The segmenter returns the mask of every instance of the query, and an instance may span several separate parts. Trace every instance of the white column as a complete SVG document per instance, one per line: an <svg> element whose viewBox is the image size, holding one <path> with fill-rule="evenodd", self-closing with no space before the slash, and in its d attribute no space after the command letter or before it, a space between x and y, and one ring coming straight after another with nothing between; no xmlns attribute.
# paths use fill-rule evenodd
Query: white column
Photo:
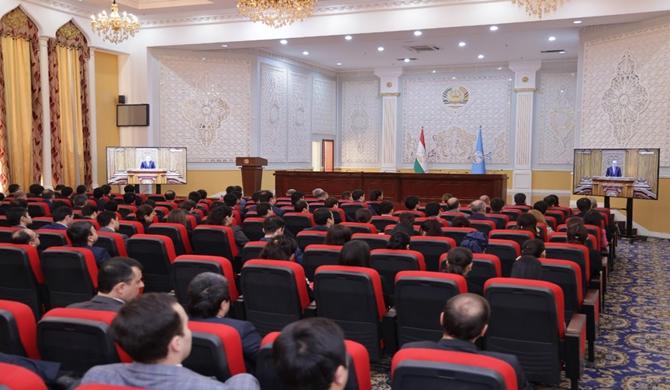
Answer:
<svg viewBox="0 0 670 390"><path fill-rule="evenodd" d="M402 73L402 69L392 68L387 69L375 69L375 74L380 80L380 93L382 97L382 129L381 152L381 172L395 172L398 170L396 149L397 139L397 105L400 94L399 89L399 78Z"/></svg>
<svg viewBox="0 0 670 390"><path fill-rule="evenodd" d="M49 78L48 51L48 37L42 36L39 40L40 78L41 94L42 106L42 127L43 131L42 144L42 166L43 186L50 188L52 187L52 168L51 164L52 160L51 151L51 133L50 100Z"/></svg>
<svg viewBox="0 0 670 390"><path fill-rule="evenodd" d="M88 63L87 73L88 81L88 92L89 119L90 141L92 168L92 182L93 188L98 187L98 162L97 143L96 98L95 55L96 51L92 48L90 51L90 57Z"/></svg>
<svg viewBox="0 0 670 390"><path fill-rule="evenodd" d="M541 66L541 61L524 61L522 62L512 62L509 66L515 73L514 89L516 93L516 99L515 142L516 146L514 159L513 182L513 192L524 192L530 200L532 196L532 145L533 111L534 94L536 90L536 74Z"/></svg>

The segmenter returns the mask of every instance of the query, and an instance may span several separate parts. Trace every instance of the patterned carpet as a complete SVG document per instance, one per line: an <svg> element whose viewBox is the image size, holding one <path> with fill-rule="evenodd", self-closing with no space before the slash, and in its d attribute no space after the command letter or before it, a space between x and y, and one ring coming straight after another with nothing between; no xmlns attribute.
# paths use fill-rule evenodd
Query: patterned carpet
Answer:
<svg viewBox="0 0 670 390"><path fill-rule="evenodd" d="M601 317L600 334L596 342L596 358L595 367L586 367L584 375L580 384L580 389L632 389L670 389L670 241L653 239L643 242L630 243L622 239L617 249L617 261L609 281L605 307ZM388 358L373 366L372 384L374 389L383 390L390 389L388 374L390 360ZM566 379L561 385L560 389L569 389L569 383ZM536 387L540 389L552 389L545 387Z"/></svg>

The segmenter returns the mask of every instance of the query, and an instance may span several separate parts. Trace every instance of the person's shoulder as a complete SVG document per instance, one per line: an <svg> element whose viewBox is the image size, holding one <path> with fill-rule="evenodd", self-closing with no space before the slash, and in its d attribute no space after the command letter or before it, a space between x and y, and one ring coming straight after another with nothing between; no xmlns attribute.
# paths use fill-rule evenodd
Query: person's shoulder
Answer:
<svg viewBox="0 0 670 390"><path fill-rule="evenodd" d="M122 363L116 363L112 364L102 365L95 366L89 369L85 374L81 380L81 384L90 383L110 383L114 382L113 379L119 374L117 373L125 369L126 364Z"/></svg>
<svg viewBox="0 0 670 390"><path fill-rule="evenodd" d="M173 384L175 388L204 389L239 390L253 390L260 389L258 382L252 375L246 374L239 374L232 377L224 383L197 373L185 367L178 367L180 368L176 371L175 380Z"/></svg>
<svg viewBox="0 0 670 390"><path fill-rule="evenodd" d="M435 349L440 348L439 344L433 341L417 341L413 342L410 342L403 344L402 349L411 348L428 348Z"/></svg>

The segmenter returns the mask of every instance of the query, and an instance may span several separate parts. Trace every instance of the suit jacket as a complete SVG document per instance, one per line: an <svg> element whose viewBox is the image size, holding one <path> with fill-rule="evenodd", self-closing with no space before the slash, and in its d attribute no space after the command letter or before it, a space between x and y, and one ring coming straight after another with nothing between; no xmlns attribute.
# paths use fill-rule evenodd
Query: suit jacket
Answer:
<svg viewBox="0 0 670 390"><path fill-rule="evenodd" d="M23 356L1 353L0 351L0 362L20 366L29 370L40 376L42 380L49 384L58 378L61 364L57 362L38 360L31 359Z"/></svg>
<svg viewBox="0 0 670 390"><path fill-rule="evenodd" d="M508 354L490 351L485 351L479 350L475 344L468 341L453 339L442 339L437 342L428 341L412 342L404 344L401 348L430 348L469 353L479 354L499 359L505 361L513 367L516 373L518 386L518 390L530 390L534 388L529 384L526 378L522 367L515 355Z"/></svg>
<svg viewBox="0 0 670 390"><path fill-rule="evenodd" d="M146 364L136 362L128 364L120 363L96 366L88 370L82 379L81 384L94 383L146 388L157 390L168 390L179 389L202 390L216 389L221 390L259 390L260 388L257 380L249 374L241 374L233 376L224 383L198 374L180 365Z"/></svg>
<svg viewBox="0 0 670 390"><path fill-rule="evenodd" d="M230 225L231 229L233 230L234 236L235 241L238 248L240 248L244 247L244 245L250 241L239 225Z"/></svg>
<svg viewBox="0 0 670 390"><path fill-rule="evenodd" d="M606 172L606 176L613 177L620 177L622 176L622 172L620 167L611 167L611 166L607 168Z"/></svg>
<svg viewBox="0 0 670 390"><path fill-rule="evenodd" d="M142 161L140 167L140 169L155 169L156 167L155 162L151 160L148 162L146 161Z"/></svg>
<svg viewBox="0 0 670 390"><path fill-rule="evenodd" d="M41 229L64 230L67 230L67 227L64 225L57 223L50 223L52 224L48 224L41 227Z"/></svg>
<svg viewBox="0 0 670 390"><path fill-rule="evenodd" d="M66 307L70 308L74 308L96 310L109 311L118 312L124 304L124 302L112 298L99 295L95 295L94 297L87 301L71 304Z"/></svg>
<svg viewBox="0 0 670 390"><path fill-rule="evenodd" d="M193 321L216 323L227 325L233 327L239 334L242 342L245 361L247 368L255 368L256 355L260 347L261 337L259 333L251 322L224 317L224 318L213 317L204 319L200 318L192 318Z"/></svg>

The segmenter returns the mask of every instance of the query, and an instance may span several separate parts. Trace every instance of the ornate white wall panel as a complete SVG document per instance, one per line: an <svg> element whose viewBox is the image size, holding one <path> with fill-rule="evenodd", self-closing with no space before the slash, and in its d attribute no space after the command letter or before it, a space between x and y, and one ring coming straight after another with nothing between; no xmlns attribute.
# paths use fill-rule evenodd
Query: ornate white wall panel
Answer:
<svg viewBox="0 0 670 390"><path fill-rule="evenodd" d="M335 80L332 80L316 77L313 79L312 106L312 132L320 134L336 134L336 109L337 105L336 96L337 85Z"/></svg>
<svg viewBox="0 0 670 390"><path fill-rule="evenodd" d="M271 162L285 162L287 155L287 118L288 120L287 99L288 92L287 83L287 70L265 63L261 63L260 114L261 156L268 159Z"/></svg>
<svg viewBox="0 0 670 390"><path fill-rule="evenodd" d="M428 160L432 164L466 164L471 162L478 128L482 125L485 152L491 154L491 163L500 164L509 164L509 149L511 129L511 108L512 84L509 71L483 70L481 71L434 74L409 75L403 76L401 91L400 133L402 162L408 164L414 161L420 128L424 127Z"/></svg>
<svg viewBox="0 0 670 390"><path fill-rule="evenodd" d="M574 134L576 126L576 92L577 80L574 72L562 73L541 72L539 80L539 87L536 93L536 106L537 118L534 128L534 135L537 139L538 152L536 161L541 164L571 164L573 159Z"/></svg>
<svg viewBox="0 0 670 390"><path fill-rule="evenodd" d="M532 124L533 102L533 92L527 91L517 93L516 108L516 123L515 144L516 148L515 159L515 169L530 169L532 146Z"/></svg>
<svg viewBox="0 0 670 390"><path fill-rule="evenodd" d="M598 34L588 35L584 42L581 129L579 139L580 147L658 147L662 148L661 165L667 167L670 163L670 92L670 22L663 24L644 26L625 32L613 32L608 35L606 30Z"/></svg>
<svg viewBox="0 0 670 390"><path fill-rule="evenodd" d="M379 95L379 84L377 80L349 80L342 83L342 93L343 97L342 114L341 161L342 165L361 163L375 164L379 162L379 146L381 135L381 99Z"/></svg>
<svg viewBox="0 0 670 390"><path fill-rule="evenodd" d="M287 162L305 162L309 163L311 160L311 93L310 76L306 74L290 71L289 76L288 126Z"/></svg>
<svg viewBox="0 0 670 390"><path fill-rule="evenodd" d="M233 162L235 157L249 154L251 121L250 117L251 97L251 60L245 56L210 57L203 61L201 56L183 54L179 55L164 54L156 56L159 66L159 101L160 121L159 141L161 146L186 146L188 150L188 162Z"/></svg>

